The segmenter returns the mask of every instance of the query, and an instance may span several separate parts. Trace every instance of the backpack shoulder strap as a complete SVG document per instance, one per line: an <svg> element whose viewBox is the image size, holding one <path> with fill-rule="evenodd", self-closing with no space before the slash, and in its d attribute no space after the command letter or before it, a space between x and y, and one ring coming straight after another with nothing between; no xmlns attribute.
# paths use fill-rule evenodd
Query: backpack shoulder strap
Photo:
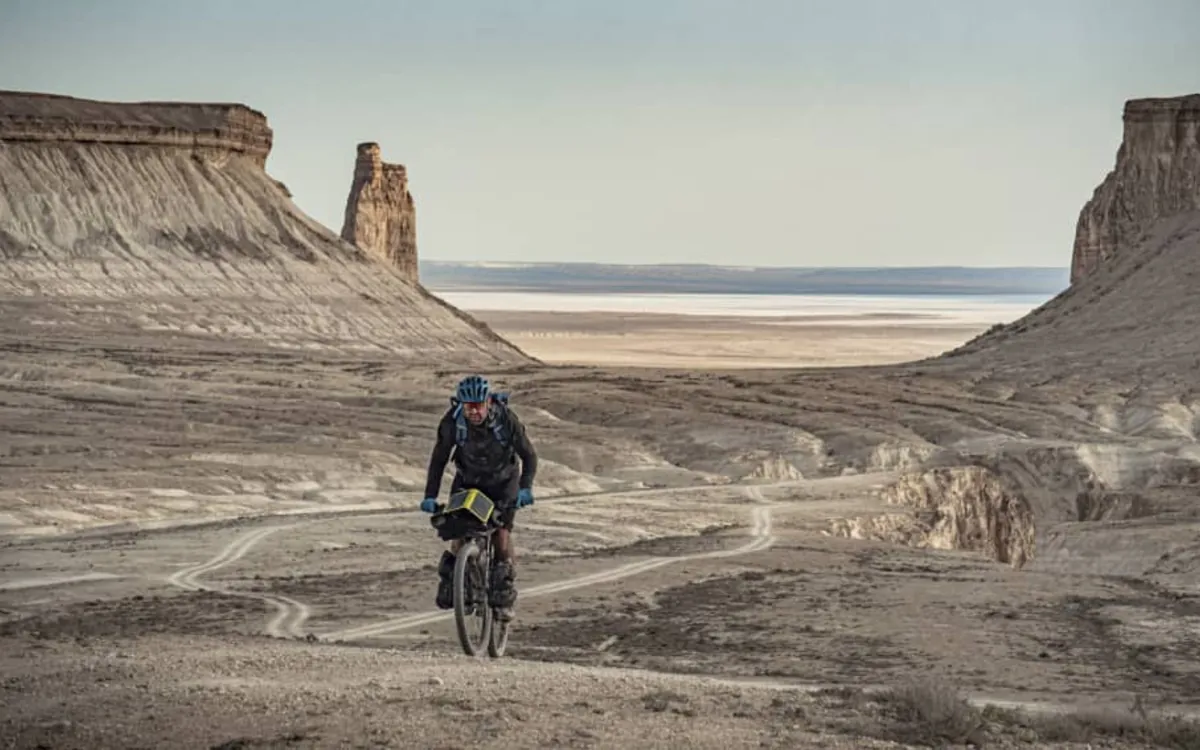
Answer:
<svg viewBox="0 0 1200 750"><path fill-rule="evenodd" d="M461 403L454 397L450 397L451 407L447 414L455 420L456 443L458 447L462 447L465 443L467 438L467 426Z"/></svg>
<svg viewBox="0 0 1200 750"><path fill-rule="evenodd" d="M508 394L504 392L494 394L492 398L493 405L496 410L493 422L493 433L495 437L506 449L510 447L514 439L513 431L511 427L508 405Z"/></svg>

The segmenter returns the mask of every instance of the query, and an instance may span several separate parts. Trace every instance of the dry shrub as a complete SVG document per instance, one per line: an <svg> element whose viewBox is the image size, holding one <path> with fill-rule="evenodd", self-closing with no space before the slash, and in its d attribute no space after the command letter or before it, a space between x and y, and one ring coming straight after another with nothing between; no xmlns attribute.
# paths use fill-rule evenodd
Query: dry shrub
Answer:
<svg viewBox="0 0 1200 750"><path fill-rule="evenodd" d="M1107 740L1115 740L1171 750L1197 750L1200 746L1200 722L1193 718L1169 714L1147 712L1141 706L1139 701L1130 709L1092 709L1058 713L1032 714L1028 712L990 709L985 711L987 718L1014 731L1025 739L1042 742L1062 742L1085 743Z"/></svg>
<svg viewBox="0 0 1200 750"><path fill-rule="evenodd" d="M918 681L873 694L868 700L879 707L880 723L872 733L878 737L906 743L933 746L968 743L985 747L988 739L1014 739L1034 745L1059 742L1080 743L1115 741L1171 750L1200 750L1200 720L1177 715L1147 712L1137 700L1130 709L1102 709L1043 713L990 707L981 709L968 703L952 686L937 681Z"/></svg>
<svg viewBox="0 0 1200 750"><path fill-rule="evenodd" d="M970 704L951 686L936 681L922 680L895 687L870 696L870 701L880 707L883 723L877 736L906 743L936 746L949 743L958 744L969 742L981 744L981 733L986 723L982 712Z"/></svg>

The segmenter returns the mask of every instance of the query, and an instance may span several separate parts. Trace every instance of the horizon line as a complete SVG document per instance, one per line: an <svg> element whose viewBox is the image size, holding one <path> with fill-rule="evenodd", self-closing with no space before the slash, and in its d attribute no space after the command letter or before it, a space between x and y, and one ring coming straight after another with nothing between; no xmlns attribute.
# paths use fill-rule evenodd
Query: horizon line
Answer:
<svg viewBox="0 0 1200 750"><path fill-rule="evenodd" d="M928 269L932 270L951 269L978 269L1001 270L1026 269L1049 270L1070 270L1070 264L1056 265L974 265L954 264L932 265L923 264L911 265L809 265L733 264L662 262L633 262L510 260L462 260L431 258L418 258L418 263L430 263L451 265L502 266L586 266L699 268L754 269L853 270Z"/></svg>

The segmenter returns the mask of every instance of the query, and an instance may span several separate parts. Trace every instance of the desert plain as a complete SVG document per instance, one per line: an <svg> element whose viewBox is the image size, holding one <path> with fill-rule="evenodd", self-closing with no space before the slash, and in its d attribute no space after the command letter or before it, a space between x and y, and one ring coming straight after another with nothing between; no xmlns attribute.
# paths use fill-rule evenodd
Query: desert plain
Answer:
<svg viewBox="0 0 1200 750"><path fill-rule="evenodd" d="M866 328L874 343L849 347L845 325L749 334L756 322L726 321L728 341L793 336L755 349L702 352L694 321L630 318L619 327L633 344L588 365L583 336L541 336L537 355L505 338L505 331L551 331L528 314L474 318L447 306L386 262L307 219L263 170L265 129L253 112L186 105L117 105L7 93L0 101L0 660L0 746L17 748L634 747L676 748L1200 747L1200 554L1196 299L1188 282L1200 256L1195 212L1154 215L1059 298L997 331ZM448 614L432 606L439 543L418 506L434 427L457 377L479 369L512 395L541 455L535 505L517 514L518 614L504 659L462 655ZM788 346L869 358L857 363L780 365L770 351ZM112 129L54 131L62 113L89 124L106 117L137 143L112 144ZM1197 106L1185 97L1162 115L1192 122Z"/></svg>
<svg viewBox="0 0 1200 750"><path fill-rule="evenodd" d="M734 313L720 314L464 309L532 356L547 364L715 370L731 369L817 367L893 364L934 356L951 349L984 332L991 325L948 319L938 315L918 316L903 313L753 316Z"/></svg>

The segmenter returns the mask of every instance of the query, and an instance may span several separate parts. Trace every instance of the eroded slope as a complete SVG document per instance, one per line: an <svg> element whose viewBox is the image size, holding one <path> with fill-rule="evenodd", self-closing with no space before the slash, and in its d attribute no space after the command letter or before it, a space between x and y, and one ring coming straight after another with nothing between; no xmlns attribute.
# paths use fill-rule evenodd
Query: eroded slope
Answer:
<svg viewBox="0 0 1200 750"><path fill-rule="evenodd" d="M442 303L389 264L364 253L303 214L264 169L272 134L263 115L240 105L120 104L0 91L0 302L6 335L94 335L99 329L136 330L249 339L271 347L330 347L372 350L432 361L469 361L481 366L530 360L474 319Z"/></svg>

